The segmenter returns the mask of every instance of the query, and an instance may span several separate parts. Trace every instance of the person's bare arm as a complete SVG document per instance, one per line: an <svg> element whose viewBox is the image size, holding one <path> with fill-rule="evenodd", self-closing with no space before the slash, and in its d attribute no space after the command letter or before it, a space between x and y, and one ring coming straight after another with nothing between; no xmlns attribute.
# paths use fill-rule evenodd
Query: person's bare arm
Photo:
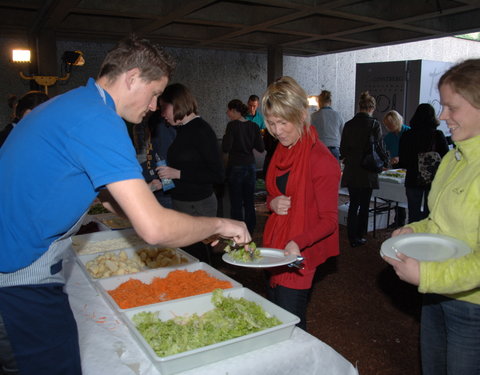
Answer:
<svg viewBox="0 0 480 375"><path fill-rule="evenodd" d="M108 189L104 189L99 192L99 193L97 197L101 202L104 208L105 208L109 211L123 217L127 217L126 216L122 209L117 203L110 193Z"/></svg>
<svg viewBox="0 0 480 375"><path fill-rule="evenodd" d="M138 179L133 179L112 183L107 185L108 190L131 222L136 231L147 243L175 247L188 245L216 235L233 239L240 244L251 242L251 237L246 227L245 223L237 221L221 218L193 217L161 206L149 189L145 181Z"/></svg>

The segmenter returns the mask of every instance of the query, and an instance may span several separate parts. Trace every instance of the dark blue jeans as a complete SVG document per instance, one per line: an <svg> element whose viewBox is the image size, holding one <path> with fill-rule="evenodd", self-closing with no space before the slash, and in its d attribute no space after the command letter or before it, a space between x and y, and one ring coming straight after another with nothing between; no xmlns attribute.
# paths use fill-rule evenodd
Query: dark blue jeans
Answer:
<svg viewBox="0 0 480 375"><path fill-rule="evenodd" d="M406 187L406 193L408 204L408 223L419 221L427 217L429 213L428 204L428 195L431 187Z"/></svg>
<svg viewBox="0 0 480 375"><path fill-rule="evenodd" d="M267 296L269 300L286 310L300 318L300 322L296 325L300 328L306 331L307 330L306 323L306 312L310 289L293 289L278 285L273 288L267 285Z"/></svg>
<svg viewBox="0 0 480 375"><path fill-rule="evenodd" d="M256 225L256 217L254 203L254 199L256 176L255 164L250 165L230 167L228 171L228 180L231 209L231 218L245 222L250 233L253 233Z"/></svg>
<svg viewBox="0 0 480 375"><path fill-rule="evenodd" d="M426 294L423 301L421 321L421 354L423 375L477 375L480 371L480 305L447 298L443 296L434 294Z"/></svg>

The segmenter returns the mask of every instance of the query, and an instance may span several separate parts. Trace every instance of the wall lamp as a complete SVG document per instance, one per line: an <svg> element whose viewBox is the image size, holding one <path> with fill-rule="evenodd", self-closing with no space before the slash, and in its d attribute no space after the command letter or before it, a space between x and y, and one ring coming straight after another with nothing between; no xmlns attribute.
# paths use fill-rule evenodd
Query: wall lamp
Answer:
<svg viewBox="0 0 480 375"><path fill-rule="evenodd" d="M318 107L318 96L313 95L308 97L308 102L309 106L314 107Z"/></svg>
<svg viewBox="0 0 480 375"><path fill-rule="evenodd" d="M25 75L22 71L19 71L20 77L26 80L34 80L39 85L44 87L44 91L48 96L48 87L54 85L58 81L64 81L70 78L72 66L82 66L85 64L85 60L81 51L65 51L63 54L61 59L62 63L62 71L66 73L62 77L56 76ZM31 55L30 50L12 50L12 61L16 63L31 63Z"/></svg>

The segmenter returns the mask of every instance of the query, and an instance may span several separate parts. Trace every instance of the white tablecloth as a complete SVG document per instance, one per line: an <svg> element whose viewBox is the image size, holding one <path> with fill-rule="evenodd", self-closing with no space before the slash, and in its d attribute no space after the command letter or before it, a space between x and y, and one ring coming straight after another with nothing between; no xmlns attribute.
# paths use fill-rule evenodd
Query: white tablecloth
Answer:
<svg viewBox="0 0 480 375"><path fill-rule="evenodd" d="M68 278L66 288L78 327L83 371L85 375L102 375L106 374L127 375L159 375L160 373L154 366L131 336L125 325L96 291L74 260L68 260L65 265ZM199 375L226 374L231 375L260 374L264 375L301 374L358 375L358 371L346 360L329 346L299 328L295 328L292 337L288 340L254 351L181 373L185 375Z"/></svg>
<svg viewBox="0 0 480 375"><path fill-rule="evenodd" d="M379 189L373 190L372 197L376 197L397 202L398 202L400 206L405 207L407 203L407 199L405 191L405 187L403 183L394 182L386 179L379 178Z"/></svg>

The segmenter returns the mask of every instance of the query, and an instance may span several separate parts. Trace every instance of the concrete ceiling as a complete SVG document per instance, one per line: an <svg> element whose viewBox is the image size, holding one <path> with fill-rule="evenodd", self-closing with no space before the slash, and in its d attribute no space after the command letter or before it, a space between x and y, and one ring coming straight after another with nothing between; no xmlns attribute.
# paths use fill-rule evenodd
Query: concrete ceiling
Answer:
<svg viewBox="0 0 480 375"><path fill-rule="evenodd" d="M231 50L264 53L271 47L279 48L285 55L312 56L435 38L472 32L480 30L480 0L270 0L248 1L170 0L0 0L0 36L19 35L35 36L45 31L53 32L57 39L76 40L117 40L132 32L156 41L165 46Z"/></svg>

